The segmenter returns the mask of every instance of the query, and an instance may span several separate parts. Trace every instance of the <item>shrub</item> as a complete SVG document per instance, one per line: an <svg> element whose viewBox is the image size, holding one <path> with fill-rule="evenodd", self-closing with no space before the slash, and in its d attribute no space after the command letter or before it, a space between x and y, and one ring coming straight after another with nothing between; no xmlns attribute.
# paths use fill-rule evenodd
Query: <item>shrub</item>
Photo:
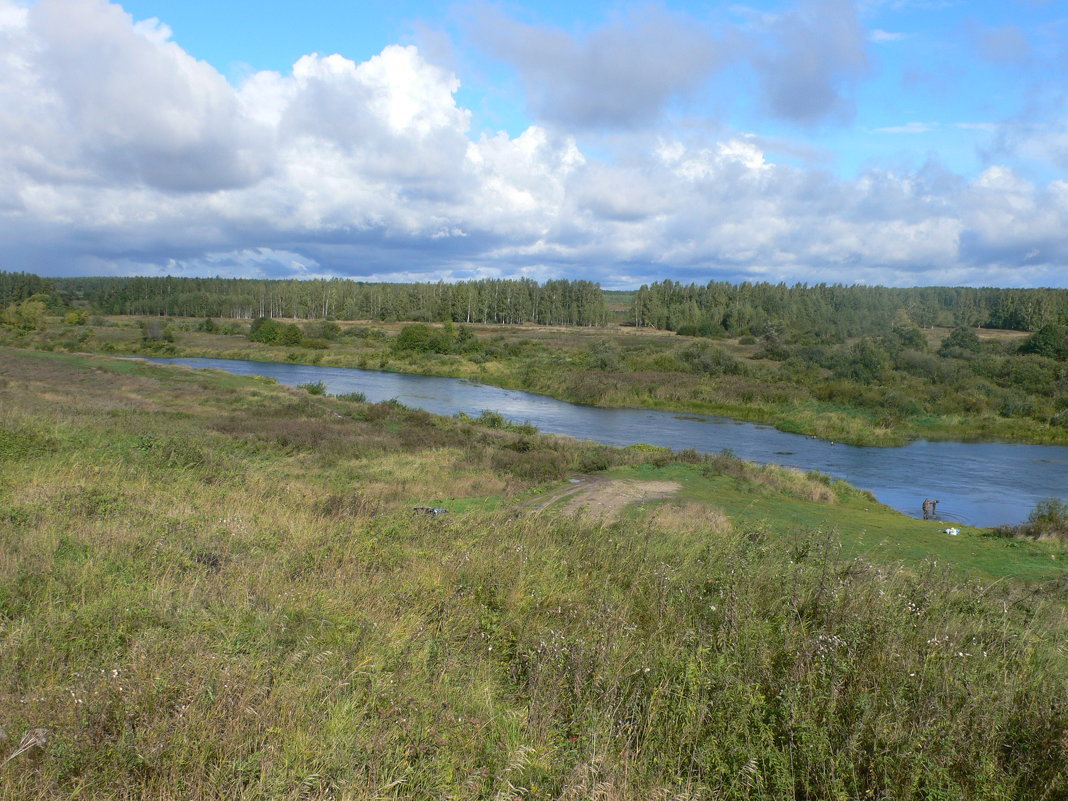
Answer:
<svg viewBox="0 0 1068 801"><path fill-rule="evenodd" d="M0 313L0 324L5 324L22 331L43 330L45 326L47 309L45 303L31 298L16 304L11 304Z"/></svg>
<svg viewBox="0 0 1068 801"><path fill-rule="evenodd" d="M887 353L871 338L867 337L857 342L849 348L845 362L835 372L836 376L853 380L863 384L872 383L880 379L889 365Z"/></svg>
<svg viewBox="0 0 1068 801"><path fill-rule="evenodd" d="M622 369L621 354L618 344L609 340L602 340L591 345L590 350L589 365L590 369L608 372L617 372Z"/></svg>
<svg viewBox="0 0 1068 801"><path fill-rule="evenodd" d="M1068 503L1055 498L1047 498L1038 502L1028 517L1029 534L1034 537L1054 537L1063 538L1068 537Z"/></svg>
<svg viewBox="0 0 1068 801"><path fill-rule="evenodd" d="M325 394L326 387L323 381L298 384L298 388L302 388L312 395L321 396Z"/></svg>
<svg viewBox="0 0 1068 801"><path fill-rule="evenodd" d="M939 355L946 357L963 358L980 352L981 342L975 331L967 327L958 327L953 330L939 346Z"/></svg>
<svg viewBox="0 0 1068 801"><path fill-rule="evenodd" d="M150 319L142 322L142 328L141 347L152 352L165 353L173 352L174 334L172 328L163 321L158 319Z"/></svg>
<svg viewBox="0 0 1068 801"><path fill-rule="evenodd" d="M476 422L487 427L497 429L504 428L507 423L506 418L498 412L490 410L483 410Z"/></svg>
<svg viewBox="0 0 1068 801"><path fill-rule="evenodd" d="M266 344L287 345L300 345L304 335L296 324L285 324L270 318L260 317L251 324L248 336L249 340L261 342Z"/></svg>
<svg viewBox="0 0 1068 801"><path fill-rule="evenodd" d="M341 335L341 328L336 322L325 320L323 321L310 322L304 325L304 334L309 339L332 341L338 339Z"/></svg>
<svg viewBox="0 0 1068 801"><path fill-rule="evenodd" d="M698 342L685 349L681 354L681 359L689 368L692 372L710 375L737 375L745 373L745 366L739 359L721 348L708 342Z"/></svg>
<svg viewBox="0 0 1068 801"><path fill-rule="evenodd" d="M430 338L430 327L424 324L418 323L403 327L391 344L391 349L397 353L411 352L416 353L425 353L431 351Z"/></svg>

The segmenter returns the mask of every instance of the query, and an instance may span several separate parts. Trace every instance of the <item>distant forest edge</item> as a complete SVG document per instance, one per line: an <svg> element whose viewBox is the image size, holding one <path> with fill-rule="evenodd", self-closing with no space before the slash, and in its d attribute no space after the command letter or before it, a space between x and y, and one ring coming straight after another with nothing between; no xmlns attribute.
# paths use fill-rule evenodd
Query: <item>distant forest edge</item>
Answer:
<svg viewBox="0 0 1068 801"><path fill-rule="evenodd" d="M45 278L29 273L0 271L0 309L35 297L53 308L87 307L97 314L238 318L275 318L560 325L565 326L599 326L614 322L707 337L749 335L776 338L788 334L837 339L884 333L905 317L918 326L981 327L1035 332L1046 325L1068 325L1068 290L947 287L894 288L867 286L711 282L700 285L664 280L627 292L605 292L595 281L577 280L486 279L453 283L368 283L344 279L286 280L158 277L89 277Z"/></svg>
<svg viewBox="0 0 1068 801"><path fill-rule="evenodd" d="M522 324L591 326L606 325L613 319L600 284L582 280L553 280L540 284L530 279L502 280L487 279L454 283L370 283L341 279L319 280L282 280L152 277L43 278L25 273L0 273L0 303L6 305L36 294L54 294L69 304L84 301L99 314L236 318L240 319L273 318Z"/></svg>

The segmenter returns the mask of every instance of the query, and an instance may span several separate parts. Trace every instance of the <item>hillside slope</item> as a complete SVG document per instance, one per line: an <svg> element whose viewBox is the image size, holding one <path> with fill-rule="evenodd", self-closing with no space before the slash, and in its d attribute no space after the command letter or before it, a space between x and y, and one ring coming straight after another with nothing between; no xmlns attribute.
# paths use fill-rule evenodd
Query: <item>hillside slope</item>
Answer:
<svg viewBox="0 0 1068 801"><path fill-rule="evenodd" d="M96 357L3 350L0 359L0 744L0 798L447 799L1064 798L1068 793L1067 595L1055 548L1006 544L970 534L958 568L922 558L940 543L846 486L720 459L680 461L656 448L615 449L349 399L324 398L259 380ZM605 518L532 503L580 473L622 481L675 482L681 489ZM412 505L447 505L447 516L412 516ZM47 728L43 745L18 748L25 733Z"/></svg>

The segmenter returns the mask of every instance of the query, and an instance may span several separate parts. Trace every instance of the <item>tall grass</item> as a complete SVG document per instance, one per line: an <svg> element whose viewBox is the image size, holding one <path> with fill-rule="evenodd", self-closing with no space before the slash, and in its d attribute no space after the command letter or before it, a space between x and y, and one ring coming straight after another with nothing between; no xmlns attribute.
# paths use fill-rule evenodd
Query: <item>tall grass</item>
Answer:
<svg viewBox="0 0 1068 801"><path fill-rule="evenodd" d="M834 536L727 525L720 516L681 505L610 523L553 515L522 516L478 502L477 492L513 498L543 481L546 458L568 471L595 453L587 445L437 418L401 408L319 398L262 383L138 365L0 352L0 400L14 431L48 433L47 446L20 447L0 460L0 724L9 735L0 762L16 751L23 733L47 727L47 741L0 767L0 798L513 799L1064 798L1068 790L1065 586L978 583L929 565L882 565L843 556ZM469 511L431 519L411 516L409 505L431 489L441 497L472 496ZM616 464L664 455L606 449L595 452Z"/></svg>

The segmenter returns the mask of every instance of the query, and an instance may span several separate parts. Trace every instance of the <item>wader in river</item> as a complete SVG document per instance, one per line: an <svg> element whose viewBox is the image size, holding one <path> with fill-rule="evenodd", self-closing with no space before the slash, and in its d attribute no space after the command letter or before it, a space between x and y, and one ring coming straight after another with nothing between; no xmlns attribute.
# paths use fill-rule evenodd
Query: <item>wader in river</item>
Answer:
<svg viewBox="0 0 1068 801"><path fill-rule="evenodd" d="M933 500L928 498L923 501L922 505L923 519L928 520L934 519L934 517L936 510L936 506L941 500Z"/></svg>

